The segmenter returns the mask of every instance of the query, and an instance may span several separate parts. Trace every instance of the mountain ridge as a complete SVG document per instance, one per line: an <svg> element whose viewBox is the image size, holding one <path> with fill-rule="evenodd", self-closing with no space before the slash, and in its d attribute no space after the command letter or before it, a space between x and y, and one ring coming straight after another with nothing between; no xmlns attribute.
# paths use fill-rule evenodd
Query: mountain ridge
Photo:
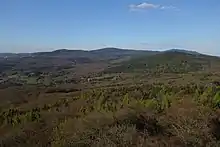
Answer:
<svg viewBox="0 0 220 147"><path fill-rule="evenodd" d="M121 53L126 54L141 53L152 53L169 52L181 52L191 54L197 54L195 55L202 54L196 51L181 49L169 49L165 51L160 51L154 50L156 51L150 50L143 50L127 49L121 48L109 47L105 47L107 48L103 48L92 50L84 50L76 49L78 50L64 49L59 49L47 52L42 52L24 53L0 53L0 57L8 57L31 56L48 55L71 54L71 53L80 54L107 54L112 53L117 54L115 53L119 54Z"/></svg>

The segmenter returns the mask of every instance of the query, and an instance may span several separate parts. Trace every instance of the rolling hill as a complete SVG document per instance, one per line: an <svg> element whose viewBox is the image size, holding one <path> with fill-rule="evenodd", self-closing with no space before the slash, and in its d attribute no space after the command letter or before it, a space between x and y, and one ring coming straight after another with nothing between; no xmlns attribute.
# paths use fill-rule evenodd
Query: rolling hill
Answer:
<svg viewBox="0 0 220 147"><path fill-rule="evenodd" d="M26 53L28 54L22 53L18 54L8 53L4 53L0 54L0 72L13 69L18 70L42 71L50 71L65 68L74 68L77 63L77 65L94 63L98 64L103 63L109 64L110 61L114 60L131 58L139 56L145 54L145 55L149 55L157 53L158 52L150 51L128 50L124 49L112 48L105 48L101 49L88 51L82 50L73 50L61 49L50 52L46 52Z"/></svg>
<svg viewBox="0 0 220 147"><path fill-rule="evenodd" d="M167 72L184 72L204 70L206 69L215 68L219 65L220 62L218 57L209 56L201 54L197 52L185 50L175 49L168 50L163 52L156 51L138 50L133 50L114 48L104 48L100 49L87 51L83 50L73 50L61 49L50 52L23 53L19 54L8 53L0 54L0 71L8 70L15 69L13 70L46 71L56 71L63 68L64 69L75 68L75 65L93 64L93 63L97 65L102 63L107 64L109 68L103 67L105 72L132 72L136 71Z"/></svg>
<svg viewBox="0 0 220 147"><path fill-rule="evenodd" d="M170 51L161 52L157 54L149 56L145 56L134 58L128 61L123 62L117 65L106 70L106 72L123 72L146 71L161 72L165 73L169 72L176 73L181 73L194 71L198 71L219 68L216 66L220 64L220 58L218 57L211 56L200 54L198 53L179 50L168 50Z"/></svg>
<svg viewBox="0 0 220 147"><path fill-rule="evenodd" d="M48 57L65 58L81 58L79 57L95 59L97 60L102 59L115 59L123 57L132 56L136 55L149 54L149 55L157 53L157 51L153 51L133 50L124 49L114 48L101 48L103 49L91 50L90 51L84 50L76 50L60 49L50 52L45 52L27 53L20 53L16 54L10 53L0 53L0 57L14 58L21 57Z"/></svg>

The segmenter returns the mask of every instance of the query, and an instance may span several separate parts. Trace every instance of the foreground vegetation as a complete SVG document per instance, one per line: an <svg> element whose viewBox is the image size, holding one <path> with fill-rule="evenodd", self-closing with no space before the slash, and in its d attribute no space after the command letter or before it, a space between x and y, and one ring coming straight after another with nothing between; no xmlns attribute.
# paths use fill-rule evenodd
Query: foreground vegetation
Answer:
<svg viewBox="0 0 220 147"><path fill-rule="evenodd" d="M82 92L78 95L64 99L60 99L52 103L41 104L32 108L20 107L8 109L2 109L0 114L1 130L1 146L220 146L219 142L220 136L219 132L220 126L219 116L220 96L220 88L217 84L207 87L203 85L188 85L176 87L171 87L170 85L158 84L151 84L139 86L137 85L125 87L118 87L102 89L93 89Z"/></svg>

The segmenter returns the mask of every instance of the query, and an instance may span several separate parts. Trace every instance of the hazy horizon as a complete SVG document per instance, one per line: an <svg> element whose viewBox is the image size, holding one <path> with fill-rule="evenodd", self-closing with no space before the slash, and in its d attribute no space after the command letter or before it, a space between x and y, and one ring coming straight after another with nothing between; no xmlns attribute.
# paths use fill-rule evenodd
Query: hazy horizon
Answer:
<svg viewBox="0 0 220 147"><path fill-rule="evenodd" d="M87 50L111 47L130 49L163 50L171 49L175 48L196 51L202 53L213 55L220 55L220 33L215 30L220 30L220 22L219 18L220 10L220 1L216 0L203 1L197 0L182 0L178 1L174 0L119 0L107 0L109 1L95 0L91 1L79 0L70 1L50 0L46 1L42 0L35 0L11 1L0 1L0 26L1 30L0 37L0 52L3 53L9 52L14 53L39 52L46 51L50 51L58 49L80 49Z"/></svg>

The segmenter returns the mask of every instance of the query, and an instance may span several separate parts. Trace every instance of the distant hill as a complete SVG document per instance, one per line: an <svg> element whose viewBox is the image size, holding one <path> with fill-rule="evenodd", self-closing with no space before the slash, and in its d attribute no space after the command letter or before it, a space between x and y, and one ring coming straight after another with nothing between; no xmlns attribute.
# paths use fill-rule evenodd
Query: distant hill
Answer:
<svg viewBox="0 0 220 147"><path fill-rule="evenodd" d="M192 51L173 49L162 52L156 51L134 50L114 48L104 48L100 49L88 51L82 50L73 50L61 49L50 52L25 53L19 54L14 54L10 53L0 54L0 72L7 70L13 69L17 70L44 71L48 71L73 68L77 65L92 63L108 65L109 69L105 69L105 72L132 72L136 71L167 72L181 72L198 71L208 69L220 65L220 59L217 57L209 56L205 55Z"/></svg>
<svg viewBox="0 0 220 147"><path fill-rule="evenodd" d="M108 59L112 59L112 60L121 58L126 57L134 57L138 56L143 55L143 54L148 56L149 55L157 54L159 52L155 51L139 50L131 50L127 49L111 48L101 48L103 49L93 50L89 52L96 56L100 58L103 57L101 58Z"/></svg>
<svg viewBox="0 0 220 147"><path fill-rule="evenodd" d="M80 50L72 50L62 49L58 49L60 50L56 50L51 52L42 52L32 53L32 56L35 57L53 57L66 58L85 57L89 57L89 55L90 55L88 51Z"/></svg>
<svg viewBox="0 0 220 147"><path fill-rule="evenodd" d="M103 48L101 49L93 50L89 51L96 54L103 54L108 55L106 54L117 55L124 55L122 54L127 55L138 54L145 53L154 54L158 52L156 51L140 50L123 49L117 48Z"/></svg>
<svg viewBox="0 0 220 147"><path fill-rule="evenodd" d="M108 47L109 48L104 48L93 50L88 51L84 50L76 50L60 49L53 51L49 52L45 52L27 53L16 53L18 54L12 53L0 53L0 58L5 58L5 57L9 58L24 57L56 57L73 58L77 57L96 58L108 58L113 59L128 56L143 55L154 55L160 53L159 51L140 50L122 49L118 48ZM192 54L198 55L200 53L193 51L184 50L178 49L171 49L164 52L178 52Z"/></svg>
<svg viewBox="0 0 220 147"><path fill-rule="evenodd" d="M137 50L133 50L114 48L103 48L101 49L87 51L83 50L73 50L61 49L50 52L39 52L27 54L19 54L5 53L0 54L0 57L4 58L6 57L8 58L25 57L39 58L44 57L63 58L67 59L68 58L72 59L75 58L87 58L91 60L97 60L95 61L102 60L113 60L126 57L132 57L141 55L145 54L146 55L150 55L158 53L155 51L149 51Z"/></svg>
<svg viewBox="0 0 220 147"><path fill-rule="evenodd" d="M195 51L186 50L180 49L171 49L164 52L174 52L185 53L195 55L199 55L201 54Z"/></svg>
<svg viewBox="0 0 220 147"><path fill-rule="evenodd" d="M132 56L146 54L152 54L157 53L153 51L149 51L131 50L115 48L103 48L101 49L87 51L83 50L68 50L64 49L56 50L52 52L47 52L35 53L32 55L37 56L42 56L59 57L73 58L76 57L84 57L94 59L104 59L108 60L111 59L115 59L128 56Z"/></svg>
<svg viewBox="0 0 220 147"><path fill-rule="evenodd" d="M140 72L146 71L157 72L170 73L168 72L175 73L183 73L193 71L199 71L209 69L216 67L216 65L220 65L220 58L206 55L203 55L198 53L179 50L168 50L170 51L161 52L157 54L149 56L144 56L136 58L134 58L128 61L123 62L117 65L106 70L106 72L127 72L142 71Z"/></svg>
<svg viewBox="0 0 220 147"><path fill-rule="evenodd" d="M26 54L24 53L20 54L16 54L10 53L0 54L0 71L2 71L10 69L22 70L41 71L50 71L54 69L55 70L65 68L74 68L75 66L76 65L92 63L98 63L96 64L104 63L108 64L112 61L116 60L118 61L121 59L126 60L130 58L137 57L143 55L150 55L155 53L157 52L150 51L146 51L130 50L114 48L106 48L102 49L88 51L82 50L73 50L61 49L50 52L41 52Z"/></svg>

